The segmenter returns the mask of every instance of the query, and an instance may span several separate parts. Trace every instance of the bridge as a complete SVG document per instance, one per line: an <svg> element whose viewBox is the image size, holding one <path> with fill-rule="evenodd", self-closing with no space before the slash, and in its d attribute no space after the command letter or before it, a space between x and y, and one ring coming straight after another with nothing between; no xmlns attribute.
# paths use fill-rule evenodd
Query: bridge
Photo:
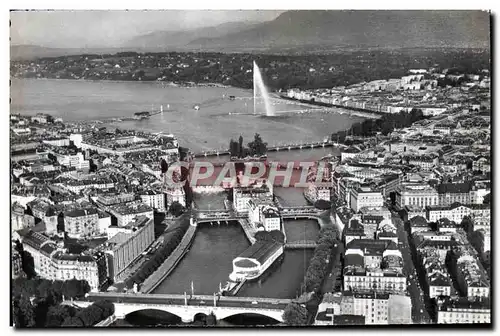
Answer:
<svg viewBox="0 0 500 336"><path fill-rule="evenodd" d="M281 144L273 146L267 148L268 152L277 152L285 150L294 150L309 149L330 147L339 145L338 143L330 140L328 141L321 141L302 143L297 143ZM215 150L195 153L194 152L193 157L202 157L219 156L230 155L230 151L225 149Z"/></svg>
<svg viewBox="0 0 500 336"><path fill-rule="evenodd" d="M243 219L247 218L248 216L244 214L239 214L232 211L224 210L199 210L195 212L196 223L216 222L225 221L231 221Z"/></svg>
<svg viewBox="0 0 500 336"><path fill-rule="evenodd" d="M293 207L280 208L280 212L282 219L299 219L303 218L310 219L317 219L321 214L325 212L325 210L318 209L312 206L307 206L303 207Z"/></svg>
<svg viewBox="0 0 500 336"><path fill-rule="evenodd" d="M287 243L285 244L285 248L288 249L294 249L315 248L317 247L317 243L315 241L309 240L300 240L302 241L298 241Z"/></svg>
<svg viewBox="0 0 500 336"><path fill-rule="evenodd" d="M131 313L142 310L151 309L164 311L175 315L181 318L184 323L192 322L197 314L203 314L205 315L214 314L219 321L230 316L241 314L257 314L269 317L283 323L282 315L285 308L291 301L287 299L253 298L247 297L227 297L214 294L213 296L203 295L152 294L128 293L113 293L105 292L103 293L91 293L86 297L84 301L66 301L62 304L73 305L81 307L86 307L99 300L107 300L113 303L115 308L114 316L117 318L124 318Z"/></svg>

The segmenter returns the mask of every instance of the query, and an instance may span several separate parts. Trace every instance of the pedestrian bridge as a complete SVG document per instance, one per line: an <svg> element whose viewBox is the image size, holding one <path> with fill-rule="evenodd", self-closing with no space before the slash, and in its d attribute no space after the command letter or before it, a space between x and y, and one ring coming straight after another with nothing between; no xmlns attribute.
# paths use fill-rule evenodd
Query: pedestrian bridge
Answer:
<svg viewBox="0 0 500 336"><path fill-rule="evenodd" d="M311 248L315 248L317 247L317 243L315 241L309 240L303 240L301 241L296 241L288 243L285 244L285 248L290 249L298 249Z"/></svg>
<svg viewBox="0 0 500 336"><path fill-rule="evenodd" d="M225 221L238 220L248 218L247 214L238 213L233 211L223 210L198 210L195 215L197 223L201 223L217 221ZM281 207L279 208L282 218L288 219L292 218L295 219L302 218L315 219L322 214L326 210L321 210L316 208L312 206L303 206L299 207Z"/></svg>
<svg viewBox="0 0 500 336"><path fill-rule="evenodd" d="M215 295L211 296L203 295L149 294L135 293L91 293L82 301L66 301L62 304L73 305L81 307L86 307L90 305L95 301L106 300L113 302L115 309L114 315L118 318L124 318L129 314L138 311L151 309L164 311L179 316L183 322L192 322L197 314L203 314L207 315L212 314L219 320L235 315L242 314L258 314L272 318L279 322L283 322L282 314L287 305L291 300L260 298L230 297Z"/></svg>

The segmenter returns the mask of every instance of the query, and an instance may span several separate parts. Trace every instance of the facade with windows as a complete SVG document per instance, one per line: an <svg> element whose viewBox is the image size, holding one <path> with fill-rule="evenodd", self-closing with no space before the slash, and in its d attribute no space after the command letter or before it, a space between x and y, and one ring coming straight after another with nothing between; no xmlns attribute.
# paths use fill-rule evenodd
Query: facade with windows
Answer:
<svg viewBox="0 0 500 336"><path fill-rule="evenodd" d="M369 187L359 187L352 190L350 196L350 207L354 212L358 212L361 208L368 207L366 208L377 207L382 207L384 203L384 199L381 191L377 191L373 190Z"/></svg>
<svg viewBox="0 0 500 336"><path fill-rule="evenodd" d="M442 301L438 301L437 316L437 324L456 324L487 323L491 323L491 314L490 301L486 299L469 300L468 298L460 298L456 299L449 299Z"/></svg>
<svg viewBox="0 0 500 336"><path fill-rule="evenodd" d="M62 281L74 279L87 281L92 291L98 291L100 285L99 281L97 265L96 261L93 256L87 255L78 255L66 253L61 249L52 241L46 236L37 232L30 232L24 237L22 242L24 250L28 252L33 257L34 263L34 267L36 274L42 278L52 280L62 280Z"/></svg>
<svg viewBox="0 0 500 336"><path fill-rule="evenodd" d="M396 204L399 208L403 208L406 206L410 206L414 208L418 208L422 209L428 206L438 205L438 194L436 190L428 185L424 184L420 184L416 185L405 185L400 187L396 192Z"/></svg>
<svg viewBox="0 0 500 336"><path fill-rule="evenodd" d="M164 194L160 192L156 192L151 190L147 190L147 191L141 193L140 196L143 203L158 211L159 212L164 212L165 210L165 196Z"/></svg>
<svg viewBox="0 0 500 336"><path fill-rule="evenodd" d="M64 227L65 231L69 237L77 239L95 236L100 234L99 225L99 217L97 209L93 208L89 208L87 209L76 209L69 212L65 213L64 220Z"/></svg>

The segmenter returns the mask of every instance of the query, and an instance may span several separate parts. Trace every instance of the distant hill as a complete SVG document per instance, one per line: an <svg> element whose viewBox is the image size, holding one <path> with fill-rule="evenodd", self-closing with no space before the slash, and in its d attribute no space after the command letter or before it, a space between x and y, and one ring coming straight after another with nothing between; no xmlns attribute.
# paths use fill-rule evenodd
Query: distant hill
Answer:
<svg viewBox="0 0 500 336"><path fill-rule="evenodd" d="M101 48L98 49L94 48L49 48L40 46L32 45L10 45L10 54L11 60L28 60L37 58L50 57L54 57L71 55L92 54L107 54L105 53L113 54L122 51L127 51L121 48L109 48L105 49Z"/></svg>
<svg viewBox="0 0 500 336"><path fill-rule="evenodd" d="M348 11L286 11L273 20L264 22L233 22L211 27L181 31L159 31L135 37L124 43L121 48L95 49L59 49L28 45L18 46L11 46L11 59L30 59L38 57L49 57L87 53L99 54L126 51L146 52L175 51L198 51L283 53L287 54L322 51L327 52L348 48L407 48L422 47L475 48L489 48L490 34L490 18L488 12L477 11Z"/></svg>
<svg viewBox="0 0 500 336"><path fill-rule="evenodd" d="M151 51L189 50L195 49L197 48L189 45L190 41L206 38L208 39L221 37L230 33L236 33L245 30L257 27L261 22L230 22L212 27L207 27L190 30L178 31L158 31L135 37L125 43L123 47L130 50Z"/></svg>
<svg viewBox="0 0 500 336"><path fill-rule="evenodd" d="M253 28L238 32L230 33L220 37L212 38L202 38L192 41L189 45L194 48L209 50L240 51L255 49L270 49L274 50L307 46L324 47L352 47L361 48L368 47L389 48L412 47L459 47L482 48L489 47L490 31L489 13L481 11L287 11L272 21L262 23Z"/></svg>

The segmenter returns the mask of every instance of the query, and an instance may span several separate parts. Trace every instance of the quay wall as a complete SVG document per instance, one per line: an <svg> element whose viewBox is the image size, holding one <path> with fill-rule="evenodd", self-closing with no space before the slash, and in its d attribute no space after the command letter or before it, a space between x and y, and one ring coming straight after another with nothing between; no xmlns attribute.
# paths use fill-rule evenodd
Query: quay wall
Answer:
<svg viewBox="0 0 500 336"><path fill-rule="evenodd" d="M190 225L184 236L179 244L176 248L157 270L149 277L146 279L141 287L141 293L149 293L152 291L172 272L188 251L188 250L191 245L195 235L196 230L196 226Z"/></svg>

